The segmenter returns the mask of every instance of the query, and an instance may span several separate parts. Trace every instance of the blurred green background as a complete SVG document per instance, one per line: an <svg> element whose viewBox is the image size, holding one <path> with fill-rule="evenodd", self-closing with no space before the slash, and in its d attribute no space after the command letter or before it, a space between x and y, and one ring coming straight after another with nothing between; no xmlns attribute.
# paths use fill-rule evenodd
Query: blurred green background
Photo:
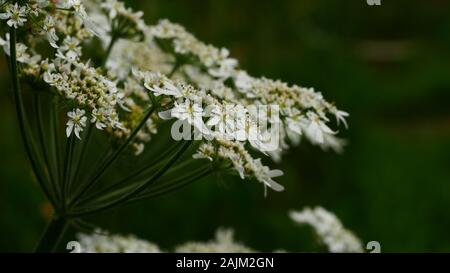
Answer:
<svg viewBox="0 0 450 273"><path fill-rule="evenodd" d="M286 173L278 181L287 187L283 193L270 192L265 199L261 184L242 181L238 177L210 178L167 196L106 212L89 220L114 233L133 234L157 243L165 249L189 240L209 240L218 226L235 228L237 239L258 250L268 251L281 248L291 251L319 251L310 229L296 226L287 216L288 210L321 205L337 214L345 225L365 241L379 240L383 252L407 252L450 251L450 114L450 2L446 0L414 1L383 1L381 6L368 6L365 0L318 0L254 1L237 0L185 1L150 0L146 1L128 1L130 6L144 11L147 23L151 24L163 17L182 24L201 40L230 49L233 56L239 59L242 67L254 75L278 78L322 91L325 97L350 113L349 130L340 132L349 142L343 155L325 152L306 143L290 150L278 167ZM0 62L0 251L32 251L45 226L48 208L32 174L20 141L9 83L5 59L2 55Z"/></svg>

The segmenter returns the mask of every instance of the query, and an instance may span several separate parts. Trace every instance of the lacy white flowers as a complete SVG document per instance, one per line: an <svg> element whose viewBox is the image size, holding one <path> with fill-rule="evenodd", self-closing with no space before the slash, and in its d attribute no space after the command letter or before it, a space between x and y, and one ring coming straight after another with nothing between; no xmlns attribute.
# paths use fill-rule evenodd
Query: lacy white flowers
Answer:
<svg viewBox="0 0 450 273"><path fill-rule="evenodd" d="M255 77L240 68L239 63L226 48L219 48L201 41L183 27L163 19L155 25L147 25L143 19L143 12L130 10L119 0L46 0L4 1L0 3L0 21L10 33L0 33L0 45L9 57L17 113L21 135L36 178L55 211L49 230L56 234L46 233L37 249L41 251L53 251L58 243L50 241L61 236L67 223L82 227L84 223L80 218L125 204L166 194L210 175L235 174L242 179L258 181L266 190L282 191L285 187L276 181L283 175L283 171L269 167L269 158L278 161L290 146L299 144L302 138L325 149L341 151L344 142L336 137L339 124L347 126L346 119L349 114L339 109L316 90L262 77ZM360 251L360 246L356 238L346 231L335 217L320 209L293 214L295 220L312 224L331 251ZM113 236L108 239L97 234L93 236L80 235L79 239L85 247L86 252L160 252L157 246L133 237ZM232 231L219 231L215 240L204 243L188 243L177 248L176 251L247 252L252 250L234 241ZM116 164L118 160L126 161L134 156L140 156L124 164Z"/></svg>
<svg viewBox="0 0 450 273"><path fill-rule="evenodd" d="M311 225L328 248L329 252L336 253L363 252L362 243L354 234L344 228L338 218L333 214L319 207L314 209L306 208L300 212L291 212L290 215L293 221L300 224L306 224ZM112 253L116 252L127 253L136 253L145 252L149 253L162 252L167 252L160 249L156 244L139 239L133 236L109 235L99 230L90 235L84 234L78 234L78 240L80 244L81 252L90 253ZM182 253L253 253L257 251L239 242L234 239L234 231L231 229L218 228L214 239L206 242L188 242L174 247L173 252ZM274 252L287 252L284 250L278 250ZM300 247L294 251L301 251L301 245Z"/></svg>
<svg viewBox="0 0 450 273"><path fill-rule="evenodd" d="M79 242L81 247L80 251L83 253L160 253L162 252L158 246L154 244L137 238L133 236L109 235L104 233L100 230L96 230L93 234L89 235L81 233L76 236Z"/></svg>
<svg viewBox="0 0 450 273"><path fill-rule="evenodd" d="M190 156L194 159L207 159L206 164L219 171L232 170L243 179L253 179L276 191L281 191L284 187L275 181L284 172L268 167L265 162L266 155L278 161L291 145L297 145L303 137L315 145L340 151L344 142L336 137L337 130L331 129L333 125L346 124L347 113L336 108L334 104L326 101L321 93L314 90L263 77L254 77L239 67L239 63L226 48L219 48L202 42L180 25L163 20L155 25L146 25L141 11L135 12L117 0L99 1L95 0L83 1L78 0L40 1L33 0L23 4L4 4L0 10L0 19L5 20L7 25L14 28L24 27L25 22L32 31L17 42L17 61L21 63L19 74L32 85L48 89L55 94L67 111L66 135L82 139L82 131L89 127L105 132L115 145L125 143L137 155L145 153L146 143L152 140L152 135L158 134L165 123L173 122L172 137L176 140L186 140L195 136L194 140L199 141L198 150ZM89 55L89 47L96 40L104 45L103 53L93 56ZM6 53L10 52L8 39L7 35L0 43ZM46 44L49 52L40 52L42 44ZM330 116L337 121L332 124ZM190 131L184 136L187 127Z"/></svg>
<svg viewBox="0 0 450 273"><path fill-rule="evenodd" d="M363 252L361 241L350 231L344 228L344 227L340 221L335 215L320 207L314 208L306 208L302 211L298 212L294 211L290 213L291 218L296 222L300 224L306 224L312 226L321 240L328 248L329 252Z"/></svg>

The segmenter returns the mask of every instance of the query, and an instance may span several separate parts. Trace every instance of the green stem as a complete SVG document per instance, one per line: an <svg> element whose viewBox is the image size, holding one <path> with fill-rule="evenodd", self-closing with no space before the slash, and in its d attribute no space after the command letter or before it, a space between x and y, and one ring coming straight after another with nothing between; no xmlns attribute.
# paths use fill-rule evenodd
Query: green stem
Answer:
<svg viewBox="0 0 450 273"><path fill-rule="evenodd" d="M44 253L55 252L63 236L68 225L67 219L58 216L54 216L49 223L38 244L34 252L40 253Z"/></svg>
<svg viewBox="0 0 450 273"><path fill-rule="evenodd" d="M73 135L69 136L67 140L66 151L64 162L64 167L62 185L62 204L66 209L66 200L68 193L68 184L70 180L71 176L71 169L74 146L75 139L74 141L75 136L72 134Z"/></svg>
<svg viewBox="0 0 450 273"><path fill-rule="evenodd" d="M48 172L51 184L51 188L54 195L55 195L55 199L58 195L58 192L56 184L57 183L54 175L55 173L55 169L53 168L49 158L48 150L45 143L45 139L46 139L43 128L42 113L41 101L40 100L39 94L36 94L34 99L36 115L35 116L38 129L39 141L43 155L45 164Z"/></svg>
<svg viewBox="0 0 450 273"><path fill-rule="evenodd" d="M81 168L84 161L85 155L91 138L93 127L94 126L90 123L88 126L87 132L85 137L84 137L81 145L81 149L79 157L76 159L77 161L75 169L75 172L73 176L73 179L69 180L68 191L70 193L72 189L72 185L73 183L77 183L79 175L80 175Z"/></svg>
<svg viewBox="0 0 450 273"><path fill-rule="evenodd" d="M174 66L168 76L170 79L180 67L184 65L184 63L180 61L177 60L174 65Z"/></svg>
<svg viewBox="0 0 450 273"><path fill-rule="evenodd" d="M126 140L112 155L99 169L95 175L91 178L87 185L77 192L73 198L69 203L69 207L70 206L74 205L81 196L95 184L97 180L101 178L101 177L108 169L117 159L121 154L128 146L134 138L146 123L155 110L156 108L152 106L136 128L135 128L131 134Z"/></svg>
<svg viewBox="0 0 450 273"><path fill-rule="evenodd" d="M80 199L80 202L86 202L91 201L97 198L112 194L113 194L113 190L123 185L126 186L132 186L136 183L130 181L135 181L139 176L143 176L152 171L157 167L162 164L162 159L163 159L172 154L181 143L181 142L174 145L170 148L165 151L155 158L151 160L151 162L147 164L138 170L123 178L118 181L113 183L101 191L86 195L86 197ZM173 170L171 168L170 172ZM177 166L173 167L176 168ZM142 181L137 181L140 182Z"/></svg>
<svg viewBox="0 0 450 273"><path fill-rule="evenodd" d="M61 152L61 138L59 114L59 101L58 97L54 97L53 106L53 108L51 112L51 122L50 120L52 127L54 140L52 143L52 147L54 155L56 159L57 174L56 174L58 177L57 181L61 183L63 178L63 174L62 172L63 168L60 150ZM58 184L60 195L62 195L62 193L60 187L60 183L58 183Z"/></svg>
<svg viewBox="0 0 450 273"><path fill-rule="evenodd" d="M120 204L125 202L134 197L146 189L146 188L154 183L166 173L172 166L183 154L190 146L193 140L189 140L183 145L179 151L168 160L166 164L151 177L146 181L137 187L133 190L121 197L111 202L98 207L92 209L79 212L69 213L69 215L74 217L83 216L90 214L96 213L102 211L112 208Z"/></svg>
<svg viewBox="0 0 450 273"><path fill-rule="evenodd" d="M17 61L16 42L16 32L15 28L11 27L10 30L10 61L12 78L12 82L14 93L15 104L17 115L18 115L19 125L22 141L23 141L28 158L32 166L32 168L42 189L44 193L48 199L56 209L57 208L55 200L51 194L45 183L45 176L42 172L42 168L39 168L38 157L34 154L33 149L33 139L28 137L27 129L25 125L26 121L25 110L24 108L22 95L20 89L20 85L18 75Z"/></svg>
<svg viewBox="0 0 450 273"><path fill-rule="evenodd" d="M154 198L182 188L187 186L191 184L196 181L208 176L215 171L208 168L197 173L189 176L190 177L185 177L181 179L177 179L173 181L168 182L167 185L161 186L152 190L151 192L147 193L143 192L142 194L131 199L126 203L132 203L146 199Z"/></svg>

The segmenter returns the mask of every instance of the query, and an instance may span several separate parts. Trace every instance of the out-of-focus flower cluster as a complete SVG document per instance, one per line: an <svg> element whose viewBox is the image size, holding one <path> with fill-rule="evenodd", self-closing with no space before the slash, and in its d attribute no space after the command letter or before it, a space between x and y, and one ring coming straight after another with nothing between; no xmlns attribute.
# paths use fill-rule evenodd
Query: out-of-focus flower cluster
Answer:
<svg viewBox="0 0 450 273"><path fill-rule="evenodd" d="M82 233L77 234L77 239L81 246L80 252L85 253L158 253L162 252L160 248L156 245L147 241L139 239L134 236L130 235L126 236L118 235L108 235L104 233L100 230L96 230L95 232L89 235Z"/></svg>
<svg viewBox="0 0 450 273"><path fill-rule="evenodd" d="M344 228L338 218L333 214L319 207L312 210L307 208L300 212L290 212L291 218L297 223L304 224L308 224L314 227L319 236L327 246L329 252L341 253L352 252L363 252L362 243L354 234ZM120 252L124 253L141 252L153 253L158 252L172 252L162 250L154 243L139 239L133 236L109 235L99 230L90 235L81 233L77 236L81 247L80 251L86 253L103 253ZM206 242L188 242L174 247L173 252L184 253L253 253L257 251L239 242L234 239L234 231L230 229L219 228L216 232L214 239ZM273 252L286 252L283 250L277 250Z"/></svg>
<svg viewBox="0 0 450 273"><path fill-rule="evenodd" d="M303 225L310 225L317 234L320 239L327 247L330 252L363 252L363 248L360 240L350 231L346 229L335 215L321 207L314 208L306 208L301 211L292 211L290 214L291 218L296 222Z"/></svg>

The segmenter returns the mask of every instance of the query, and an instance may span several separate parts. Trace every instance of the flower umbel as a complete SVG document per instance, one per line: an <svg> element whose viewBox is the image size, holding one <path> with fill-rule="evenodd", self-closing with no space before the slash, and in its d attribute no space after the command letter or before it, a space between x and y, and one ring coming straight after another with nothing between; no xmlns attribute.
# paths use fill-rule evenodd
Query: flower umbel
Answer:
<svg viewBox="0 0 450 273"><path fill-rule="evenodd" d="M78 224L80 218L124 204L163 195L213 174L222 175L231 173L243 179L256 181L275 191L281 191L285 188L277 181L284 173L280 170L269 167L269 156L277 162L291 145L297 145L303 138L325 149L342 150L343 142L337 136L335 125L343 124L347 128L346 118L348 114L326 100L321 93L314 90L263 77L255 77L240 68L238 60L232 57L229 50L202 42L180 25L163 20L154 25L147 25L143 19L143 12L129 9L119 0L95 0L31 0L0 3L0 20L9 30L9 34L0 36L0 45L9 57L16 106L23 142L38 182L54 208L55 216L49 229L63 231L70 218L70 224ZM43 237L38 249L44 251L53 251L59 237L51 234ZM193 130L186 138L175 139L173 132L176 126ZM222 243L231 240L233 234L224 232L216 239ZM25 107L23 96L29 95L34 107ZM199 130L205 137L195 138ZM336 124L329 124L336 118ZM63 141L64 134L69 141ZM65 135L62 128L65 123Z"/></svg>

